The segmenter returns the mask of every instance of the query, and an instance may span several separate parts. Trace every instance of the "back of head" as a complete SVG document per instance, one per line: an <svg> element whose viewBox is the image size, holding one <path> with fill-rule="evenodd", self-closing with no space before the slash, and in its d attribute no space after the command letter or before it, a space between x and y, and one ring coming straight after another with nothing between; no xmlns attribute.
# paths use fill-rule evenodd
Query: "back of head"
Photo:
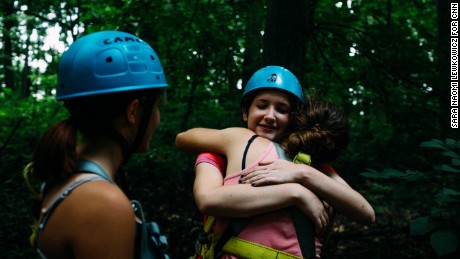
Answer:
<svg viewBox="0 0 460 259"><path fill-rule="evenodd" d="M285 150L289 156L294 157L299 151L310 155L314 166L323 163L329 163L336 159L347 146L349 142L349 124L347 119L339 108L339 107L329 102L317 100L308 100L303 111L296 114L294 121L294 132L287 137L282 143Z"/></svg>

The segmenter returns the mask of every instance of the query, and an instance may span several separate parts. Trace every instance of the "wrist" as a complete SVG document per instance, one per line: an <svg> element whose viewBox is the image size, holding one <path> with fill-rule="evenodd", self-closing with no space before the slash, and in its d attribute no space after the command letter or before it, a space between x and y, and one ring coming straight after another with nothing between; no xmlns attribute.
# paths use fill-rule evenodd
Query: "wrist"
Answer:
<svg viewBox="0 0 460 259"><path fill-rule="evenodd" d="M298 166L296 177L296 182L301 184L306 187L309 185L312 175L312 167L304 164L300 164L296 165Z"/></svg>
<svg viewBox="0 0 460 259"><path fill-rule="evenodd" d="M288 190L289 190L291 198L291 201L292 205L297 206L298 206L303 203L305 189L306 188L301 185L296 183L292 183L294 184L289 184L291 185Z"/></svg>

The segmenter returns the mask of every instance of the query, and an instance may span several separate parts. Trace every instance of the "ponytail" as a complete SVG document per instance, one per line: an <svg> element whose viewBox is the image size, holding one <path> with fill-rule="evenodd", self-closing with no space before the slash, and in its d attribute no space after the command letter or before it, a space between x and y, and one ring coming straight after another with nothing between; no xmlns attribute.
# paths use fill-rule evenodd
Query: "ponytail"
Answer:
<svg viewBox="0 0 460 259"><path fill-rule="evenodd" d="M294 128L293 132L286 137L282 143L283 148L290 157L294 157L299 151L310 155L314 166L324 163L329 163L336 159L349 143L349 126L348 121L339 108L331 103L317 100L309 100L305 106L305 108L302 112L296 113L293 120Z"/></svg>
<svg viewBox="0 0 460 259"><path fill-rule="evenodd" d="M77 154L76 148L78 143L78 133L87 138L98 137L106 135L113 137L120 143L122 150L126 145L120 134L114 134L115 130L112 124L114 120L125 112L126 108L133 99L143 100L147 98L152 98L156 96L160 93L161 89L149 89L142 91L137 91L77 98L65 102L64 105L71 115L69 119L64 120L56 124L47 130L38 143L32 155L32 172L33 179L50 184L59 183L69 178L73 171Z"/></svg>
<svg viewBox="0 0 460 259"><path fill-rule="evenodd" d="M61 182L68 178L73 169L76 157L77 135L77 131L71 119L66 119L56 124L49 128L39 141L32 155L33 177L40 182L55 183Z"/></svg>

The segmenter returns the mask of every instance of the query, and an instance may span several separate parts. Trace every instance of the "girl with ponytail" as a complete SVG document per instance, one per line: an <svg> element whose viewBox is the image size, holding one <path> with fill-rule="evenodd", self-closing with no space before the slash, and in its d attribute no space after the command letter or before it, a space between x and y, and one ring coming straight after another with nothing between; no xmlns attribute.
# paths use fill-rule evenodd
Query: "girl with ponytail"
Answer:
<svg viewBox="0 0 460 259"><path fill-rule="evenodd" d="M120 178L121 166L127 162L133 153L144 152L148 149L151 137L160 122L159 103L160 94L167 85L163 69L155 52L148 44L132 34L119 31L101 31L87 35L74 42L62 56L58 71L57 100L62 101L69 112L69 118L62 120L47 130L37 144L25 173L26 180L35 181L42 187L36 193L35 223L30 241L41 258L133 258L139 256L140 240L138 236L136 215L123 187L118 185L116 179Z"/></svg>

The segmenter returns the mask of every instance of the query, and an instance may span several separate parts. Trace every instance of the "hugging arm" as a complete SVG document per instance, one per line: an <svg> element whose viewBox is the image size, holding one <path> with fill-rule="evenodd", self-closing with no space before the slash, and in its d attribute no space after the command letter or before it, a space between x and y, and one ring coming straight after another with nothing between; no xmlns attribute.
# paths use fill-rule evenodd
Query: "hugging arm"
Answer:
<svg viewBox="0 0 460 259"><path fill-rule="evenodd" d="M328 218L327 212L322 202L316 195L299 184L293 183L279 185L267 186L263 188L254 188L250 185L245 184L227 185L223 186L223 177L221 172L214 166L206 163L199 163L196 167L196 176L194 186L194 192L195 200L200 211L205 214L216 216L243 217L256 215L295 205L305 213L315 224L319 230L327 224ZM200 128L195 128L182 133L178 134L176 138L176 145L179 149L190 152L214 152L227 155L233 150L239 150L241 146L241 139L245 139L253 135L253 132L242 128L230 128L222 130L216 130Z"/></svg>
<svg viewBox="0 0 460 259"><path fill-rule="evenodd" d="M337 174L331 174L331 177L310 166L302 164L297 164L284 160L276 160L271 162L257 166L248 172L242 179L242 180L255 186L263 186L271 184L290 183L299 183L301 184L316 194L322 199L332 206L334 209L355 222L365 225L372 224L375 220L375 213L372 207L366 199L359 193L352 188Z"/></svg>
<svg viewBox="0 0 460 259"><path fill-rule="evenodd" d="M177 148L183 151L196 153L201 152L211 152L225 155L230 150L235 146L234 142L235 134L232 134L232 132L244 130L239 128L232 128L220 130L215 129L201 128L193 128L181 133L177 134L175 143Z"/></svg>
<svg viewBox="0 0 460 259"><path fill-rule="evenodd" d="M248 184L223 185L223 178L220 171L213 165L206 163L199 163L196 168L196 176L194 184L194 197L200 212L208 215L232 217L248 217L292 206L296 206L313 221L318 231L322 229L327 225L329 218L323 203L315 194L299 184L293 183L266 186L258 188L255 188Z"/></svg>

